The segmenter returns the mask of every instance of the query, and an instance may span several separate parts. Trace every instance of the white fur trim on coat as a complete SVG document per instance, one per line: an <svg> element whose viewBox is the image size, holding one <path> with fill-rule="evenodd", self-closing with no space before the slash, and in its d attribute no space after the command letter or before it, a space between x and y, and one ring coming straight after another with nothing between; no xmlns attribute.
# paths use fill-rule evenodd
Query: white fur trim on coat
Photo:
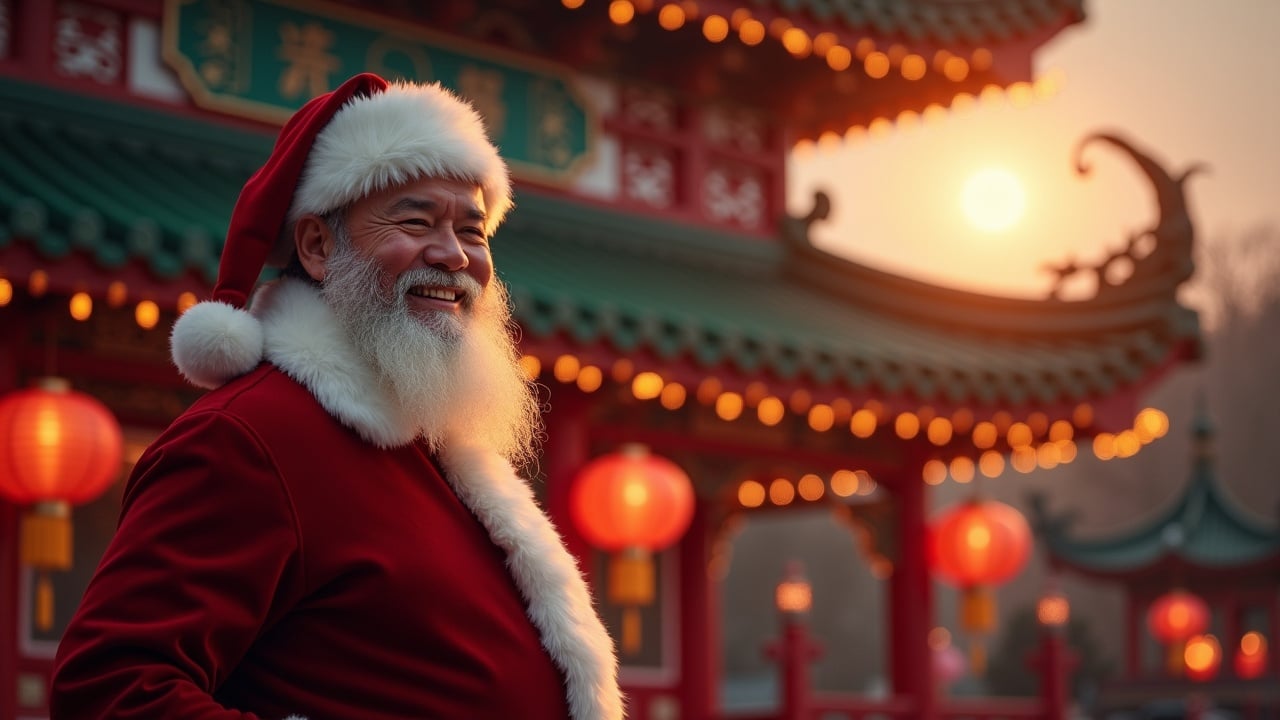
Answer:
<svg viewBox="0 0 1280 720"><path fill-rule="evenodd" d="M206 301L194 305L182 314L174 325L170 337L172 359L179 370L192 384L205 389L217 388L232 378L247 373L259 364L263 358L264 344L263 329L259 321L247 312L222 302Z"/></svg>
<svg viewBox="0 0 1280 720"><path fill-rule="evenodd" d="M617 683L617 663L612 640L599 618L578 567L545 513L537 506L529 486L499 454L451 441L440 459L448 479L460 499L476 515L494 543L505 551L510 572L525 600L528 616L540 633L542 644L565 675L570 712L573 720L620 720L624 715L622 698Z"/></svg>
<svg viewBox="0 0 1280 720"><path fill-rule="evenodd" d="M613 643L600 620L582 575L549 519L538 506L526 481L498 453L450 440L440 458L446 477L457 495L484 526L491 540L505 552L510 572L526 604L526 612L539 633L542 645L565 676L567 699L573 720L622 720L624 713ZM328 412L367 441L380 447L396 447L414 440L413 424L396 416L398 405L388 396L314 285L287 277L264 286L254 298L252 323L257 327L261 345L253 364L234 376L250 370L264 357L307 388ZM303 720L296 715L285 720Z"/></svg>
<svg viewBox="0 0 1280 720"><path fill-rule="evenodd" d="M255 295L253 309L264 330L264 354L266 359L309 390L328 412L371 444L383 448L403 446L417 437L417 425L399 414L399 407L355 346L331 309L314 286L302 280L285 278L266 285Z"/></svg>
<svg viewBox="0 0 1280 720"><path fill-rule="evenodd" d="M323 214L383 189L422 177L439 177L474 182L481 186L487 213L486 229L492 233L511 206L511 186L507 166L488 137L482 118L468 103L438 84L393 83L383 92L353 99L340 109L319 134L309 154L288 218L290 224L307 213ZM279 243L268 263L281 264L288 259L289 243Z"/></svg>

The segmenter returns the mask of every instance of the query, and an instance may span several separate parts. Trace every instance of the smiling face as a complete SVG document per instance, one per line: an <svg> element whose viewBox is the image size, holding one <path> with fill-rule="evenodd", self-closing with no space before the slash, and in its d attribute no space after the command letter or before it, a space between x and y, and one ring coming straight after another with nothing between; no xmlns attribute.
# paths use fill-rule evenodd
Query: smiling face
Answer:
<svg viewBox="0 0 1280 720"><path fill-rule="evenodd" d="M457 316L472 307L492 278L493 270L486 227L485 206L481 189L473 184L449 179L423 178L404 185L376 192L352 204L345 212L348 231L355 249L375 262L382 272L385 293L405 293L407 305L414 316L422 320L438 312ZM416 273L425 268L452 274L450 279L438 273Z"/></svg>
<svg viewBox="0 0 1280 720"><path fill-rule="evenodd" d="M310 214L299 219L294 233L299 262L311 278L319 282L319 293L355 349L383 383L387 403L399 410L400 421L414 427L436 450L452 437L485 444L519 465L532 459L540 423L539 406L519 361L520 355L513 340L510 304L501 280L494 276L485 230L484 206L479 192L469 185L452 181L422 180L376 194L326 218Z"/></svg>
<svg viewBox="0 0 1280 720"><path fill-rule="evenodd" d="M437 178L423 178L376 192L346 207L340 214L347 235L356 254L371 261L378 271L374 289L387 304L404 304L412 317L426 324L440 323L444 317L457 322L472 308L493 277L483 196L479 187L467 182ZM312 214L299 220L294 234L300 263L312 278L323 283L332 270L338 236L326 221Z"/></svg>

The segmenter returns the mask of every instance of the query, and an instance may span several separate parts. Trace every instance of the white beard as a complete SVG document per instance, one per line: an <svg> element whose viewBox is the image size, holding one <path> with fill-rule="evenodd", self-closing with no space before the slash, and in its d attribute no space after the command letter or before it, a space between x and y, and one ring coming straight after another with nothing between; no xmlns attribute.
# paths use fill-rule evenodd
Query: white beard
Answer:
<svg viewBox="0 0 1280 720"><path fill-rule="evenodd" d="M409 271L398 277L390 295L384 289L382 273L376 263L356 250L341 226L321 286L321 294L357 347L377 373L389 397L398 405L399 414L436 453L452 443L486 447L501 454L518 468L536 461L536 443L541 437L541 414L532 383L525 377L511 332L512 324L506 289L495 276L485 289L464 273L450 273L430 268ZM412 314L406 299L407 288L421 284L448 284L463 288L467 292L461 318L441 312L424 317Z"/></svg>

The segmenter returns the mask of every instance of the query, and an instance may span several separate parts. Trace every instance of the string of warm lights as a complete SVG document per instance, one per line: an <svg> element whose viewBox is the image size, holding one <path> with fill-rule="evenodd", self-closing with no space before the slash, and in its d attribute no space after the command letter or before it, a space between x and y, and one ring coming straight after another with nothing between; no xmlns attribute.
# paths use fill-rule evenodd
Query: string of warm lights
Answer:
<svg viewBox="0 0 1280 720"><path fill-rule="evenodd" d="M937 448L951 445L958 435L967 435L974 448L981 451L976 461L965 453L946 460L934 457L923 464L922 478L928 485L939 485L948 479L961 484L972 482L979 473L988 478L1000 477L1008 467L1022 474L1072 463L1078 457L1077 430L1093 426L1093 406L1082 402L1072 410L1072 418L1052 419L1043 411L1033 411L1020 421L1005 409L994 412L990 419L977 421L971 409L961 407L947 417L928 406L892 414L884 403L870 398L856 411L848 398L837 398L828 403L814 403L808 390L796 389L786 400L770 393L764 382L752 382L741 392L725 389L720 379L710 376L699 382L692 395L701 405L712 407L718 417L727 422L736 421L753 408L759 423L772 428L784 419L787 411L804 417L814 432L827 432L844 423L855 437L865 440L889 425L898 438L911 441L922 433ZM815 475L806 475L795 481L779 477L767 486L756 480L747 480L739 485L738 501L745 508L761 507L767 499L773 505L788 505L798 497L809 502L820 499L829 491L840 498L864 493L861 488L876 486L863 470L839 470L827 482ZM1145 408L1136 415L1132 427L1117 433L1100 432L1092 440L1093 455L1102 460L1130 457L1169 431L1168 415L1156 408ZM687 403L689 392L682 383L664 380L656 371L635 372L634 362L625 358L615 361L608 374L615 383L628 386L637 401L657 400L667 410L678 410ZM554 359L550 374L562 384L573 384L584 392L594 392L603 386L605 369L581 362L577 357L567 353ZM524 355L520 362L530 380L542 375L542 361L534 355ZM995 448L1002 440L1008 451Z"/></svg>
<svg viewBox="0 0 1280 720"><path fill-rule="evenodd" d="M977 47L965 54L946 49L917 52L898 42L881 48L873 37L865 36L843 44L835 33L828 31L812 32L781 16L764 21L747 8L739 7L727 16L715 13L704 13L696 0L672 0L660 3L653 0L609 0L608 13L611 22L620 26L629 25L640 15L655 14L658 25L671 32L699 22L704 39L714 44L725 42L733 35L745 46L756 46L771 37L796 59L822 57L830 69L838 73L860 70L867 78L878 80L887 78L896 71L905 80L915 82L934 74L954 83L965 82L974 73L986 72L994 65L995 57L989 48ZM1015 82L1006 87L989 83L976 96L965 92L956 94L950 102L950 111L963 112L980 102L991 105L1007 102L1013 107L1022 108L1057 95L1063 83L1063 72L1054 70L1042 75L1033 82ZM830 131L824 133L815 141L802 138L794 149L806 153L813 148L883 136L894 128L909 129L923 122L935 122L948 114L948 107L933 102L921 111L903 110L893 118L877 117L864 124L853 124L841 134ZM572 10L582 8L587 0L561 0L563 6Z"/></svg>
<svg viewBox="0 0 1280 720"><path fill-rule="evenodd" d="M95 300L89 292L78 291L69 296L67 308L69 315L75 320L83 322L91 318L95 308ZM134 319L138 326L147 330L154 329L159 323L161 308L154 300L142 299L134 303ZM113 281L107 287L104 300L110 309L121 309L129 303L129 289L123 281ZM40 298L48 294L50 278L45 270L33 270L28 277L26 285L27 294L33 298ZM13 282L7 278L0 277L0 308L5 307L13 302L15 294ZM178 296L174 309L180 314L197 302L196 294L184 291Z"/></svg>

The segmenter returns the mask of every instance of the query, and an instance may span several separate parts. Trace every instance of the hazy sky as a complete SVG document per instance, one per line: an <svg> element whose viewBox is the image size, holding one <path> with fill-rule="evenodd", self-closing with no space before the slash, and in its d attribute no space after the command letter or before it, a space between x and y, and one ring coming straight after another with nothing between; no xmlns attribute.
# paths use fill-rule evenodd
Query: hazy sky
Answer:
<svg viewBox="0 0 1280 720"><path fill-rule="evenodd" d="M893 131L886 136L795 155L792 159L789 204L793 213L807 211L814 188L824 188L833 196L834 216L815 230L815 242L823 248L873 266L943 284L1001 294L1041 296L1051 278L1040 266L1072 257L1090 263L1123 245L1129 233L1152 225L1155 215L1149 184L1121 153L1099 143L1085 152L1095 171L1083 179L1073 172L1071 160L1077 142L1092 130L1118 131L1174 172L1196 162L1207 162L1212 170L1189 181L1189 198L1201 241L1209 242L1264 223L1280 226L1280 41L1280 0L1086 0L1086 21L1059 34L1035 56L1037 74L1061 69L1065 80L1057 94L1020 109L1002 101L952 113L938 122ZM963 183L974 171L990 165L1005 167L1021 178L1027 193L1026 214L1017 225L998 233L978 231L964 218L959 201Z"/></svg>

